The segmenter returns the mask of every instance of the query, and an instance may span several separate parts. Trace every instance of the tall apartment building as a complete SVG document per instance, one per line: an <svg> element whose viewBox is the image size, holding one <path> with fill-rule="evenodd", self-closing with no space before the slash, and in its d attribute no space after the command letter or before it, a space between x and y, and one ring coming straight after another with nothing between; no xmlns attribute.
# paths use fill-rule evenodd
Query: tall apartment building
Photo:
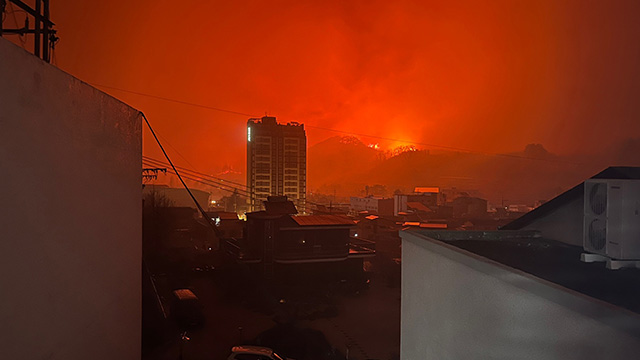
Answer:
<svg viewBox="0 0 640 360"><path fill-rule="evenodd" d="M275 117L266 116L259 119L255 118L249 119L247 123L247 183L250 194L249 203L250 211L256 211L264 208L263 201L266 201L268 196L281 195L287 196L289 200L293 201L300 212L305 212L306 206L306 135L303 124L292 122L286 124L278 124Z"/></svg>

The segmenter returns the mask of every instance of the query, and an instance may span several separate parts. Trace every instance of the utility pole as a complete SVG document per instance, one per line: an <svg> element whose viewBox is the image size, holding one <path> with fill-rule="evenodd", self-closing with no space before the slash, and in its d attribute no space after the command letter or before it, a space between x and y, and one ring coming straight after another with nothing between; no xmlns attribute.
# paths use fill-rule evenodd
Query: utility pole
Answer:
<svg viewBox="0 0 640 360"><path fill-rule="evenodd" d="M0 37L6 34L23 36L26 34L34 34L34 55L40 57L47 62L51 62L51 52L55 49L55 45L59 39L56 35L57 31L52 27L55 25L50 19L50 0L35 0L35 8L31 7L20 0L0 0L0 16L4 15L6 9L7 1L24 11L28 15L25 19L25 24L23 28L4 28L4 24L0 24ZM34 17L34 27L30 29L29 22L29 16Z"/></svg>
<svg viewBox="0 0 640 360"><path fill-rule="evenodd" d="M142 171L143 188L144 188L144 184L153 180L156 180L158 176L158 172L161 172L166 174L167 169L165 168L143 168Z"/></svg>
<svg viewBox="0 0 640 360"><path fill-rule="evenodd" d="M2 37L3 30L3 26L2 21L3 23L3 18L6 6L6 0L0 0L0 37Z"/></svg>

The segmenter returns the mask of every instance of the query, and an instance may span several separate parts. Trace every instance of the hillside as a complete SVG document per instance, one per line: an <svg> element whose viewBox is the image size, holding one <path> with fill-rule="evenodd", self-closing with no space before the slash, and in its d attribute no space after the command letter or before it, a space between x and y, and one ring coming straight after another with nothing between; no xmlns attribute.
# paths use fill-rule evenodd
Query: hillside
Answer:
<svg viewBox="0 0 640 360"><path fill-rule="evenodd" d="M640 139L632 139L595 155L586 154L563 156L551 153L540 144L529 144L521 152L487 155L483 154L420 150L413 149L393 155L368 147L355 137L343 137L337 136L310 147L308 153L308 178L309 190L338 196L363 195L376 186L376 195L392 195L395 190L406 192L417 186L457 187L461 189L479 190L482 195L494 203L506 202L530 203L551 198L610 165L640 165Z"/></svg>

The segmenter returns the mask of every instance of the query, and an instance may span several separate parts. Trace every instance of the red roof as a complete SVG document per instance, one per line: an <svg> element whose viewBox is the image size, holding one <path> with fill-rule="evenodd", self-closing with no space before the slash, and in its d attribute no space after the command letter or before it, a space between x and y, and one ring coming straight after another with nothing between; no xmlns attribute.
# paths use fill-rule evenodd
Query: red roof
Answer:
<svg viewBox="0 0 640 360"><path fill-rule="evenodd" d="M419 202L407 202L407 206L411 208L416 210L428 212L432 212L432 210L427 207L423 204Z"/></svg>
<svg viewBox="0 0 640 360"><path fill-rule="evenodd" d="M447 229L448 227L449 226L445 223L421 223L420 226L420 228L434 229Z"/></svg>
<svg viewBox="0 0 640 360"><path fill-rule="evenodd" d="M415 187L414 192L415 193L439 193L440 191L439 187Z"/></svg>
<svg viewBox="0 0 640 360"><path fill-rule="evenodd" d="M414 226L422 228L433 229L447 229L449 225L441 223L432 223L412 222L404 222L401 226L407 227Z"/></svg>
<svg viewBox="0 0 640 360"><path fill-rule="evenodd" d="M349 218L345 216L337 215L309 215L307 216L292 216L292 218L298 225L303 226L333 225L355 225L355 222Z"/></svg>

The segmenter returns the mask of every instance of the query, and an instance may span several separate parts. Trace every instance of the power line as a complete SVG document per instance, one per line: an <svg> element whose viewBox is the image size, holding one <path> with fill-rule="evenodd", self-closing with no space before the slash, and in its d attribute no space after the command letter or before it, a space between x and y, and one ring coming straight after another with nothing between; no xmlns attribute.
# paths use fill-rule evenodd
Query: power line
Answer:
<svg viewBox="0 0 640 360"><path fill-rule="evenodd" d="M474 153L489 156L494 156L517 159L521 159L538 161L576 165L583 165L580 163L556 159L552 159L536 158L512 154L494 153L462 148L412 141L404 139L399 139L359 133L315 126L306 124L304 125L308 128L327 131L349 135L353 135L368 138L378 139L387 141L400 142L409 144L441 149L452 151L468 153ZM92 85L105 88L112 89L133 94L186 105L238 115L250 117L257 117L256 115L199 104L158 96L140 92L132 91L100 84L90 83Z"/></svg>
<svg viewBox="0 0 640 360"><path fill-rule="evenodd" d="M205 180L192 176L194 175L184 174L183 171L182 177L195 182L205 185L217 188L224 191L231 192L239 196L247 198L249 197L249 191L226 185L224 185L232 189L228 189L219 187L218 183L209 180ZM145 159L142 163L147 163L147 165L156 166L163 163L159 161L153 162ZM312 205L324 205L319 203L314 202L307 199L306 202ZM175 175L175 173L169 168L168 172ZM182 168L185 170L191 172L196 172L194 171ZM181 167L175 166L179 169ZM341 204L333 204L336 205L341 205ZM347 204L342 204L343 206Z"/></svg>
<svg viewBox="0 0 640 360"><path fill-rule="evenodd" d="M133 94L157 99L170 102L196 107L228 113L243 116L254 117L254 115L249 114L220 108L216 107L199 104L189 102L170 98L153 95L134 91L118 88L100 84L88 83L94 86L120 91Z"/></svg>
<svg viewBox="0 0 640 360"><path fill-rule="evenodd" d="M243 184L232 181L227 180L210 175L187 168L179 166L175 166L179 169L183 171L187 171L192 173L201 177L206 177L215 180L210 180L218 185L235 188L233 185L237 185L246 189L241 191L246 191L247 185ZM143 155L143 160L155 163L155 165L168 165L168 164L159 160L149 157ZM231 185L223 184L222 182L233 184Z"/></svg>
<svg viewBox="0 0 640 360"><path fill-rule="evenodd" d="M238 189L229 189L220 187L217 185L213 184L206 180L196 178L186 174L182 173L182 177L189 180L206 186L215 188L219 190L223 191L243 197L249 197L249 195L248 194L243 192ZM175 174L172 170L168 170L169 175L170 174Z"/></svg>
<svg viewBox="0 0 640 360"><path fill-rule="evenodd" d="M246 188L247 186L244 184L225 179L221 178L208 174L204 173L191 169L185 167L177 166L177 168L184 170L190 171L199 175L211 178L217 180L215 181L227 182L236 185L241 186ZM146 156L143 155L143 159L145 159L158 162L162 162L162 161Z"/></svg>
<svg viewBox="0 0 640 360"><path fill-rule="evenodd" d="M208 175L199 173L195 171L177 166L175 167L184 170L182 176L187 179L205 185L217 188L225 191L232 192L242 197L249 197L249 191L244 189L239 188L228 185L222 185L230 188L232 189L221 188L219 183L209 180L204 180L189 174L184 175L184 171L203 175L208 177ZM166 165L166 163L161 162L161 161L146 157L143 156L143 162L147 163L147 165L155 166L162 165ZM306 200L306 202L315 205L321 205L321 204ZM175 174L170 168L168 173ZM245 186L241 184L243 187Z"/></svg>
<svg viewBox="0 0 640 360"><path fill-rule="evenodd" d="M195 169L195 166L187 159L164 137L159 134L157 135L171 148L175 151L177 155L178 155L189 165L193 168Z"/></svg>
<svg viewBox="0 0 640 360"><path fill-rule="evenodd" d="M219 183L209 180L204 180L189 174L184 175L184 171L198 174L206 176L210 175L200 173L183 167L175 166L183 171L182 177L195 182L205 185L217 188L224 191L231 192L241 197L248 198L250 193L246 190L228 185L222 185L232 189L221 188ZM151 166L168 165L162 161L143 156L143 162ZM317 206L324 206L324 204L317 203L306 199L306 203ZM167 171L172 174L178 175L170 169ZM339 203L334 205L340 205ZM241 183L240 185L244 187Z"/></svg>
<svg viewBox="0 0 640 360"><path fill-rule="evenodd" d="M192 175L186 174L182 171L181 176L184 178L197 183L223 191L240 195L246 197L248 196L247 193L237 188L226 188L214 183L209 180L204 179L196 177ZM167 173L176 175L173 170L169 169ZM146 165L154 166L153 163L142 162Z"/></svg>
<svg viewBox="0 0 640 360"><path fill-rule="evenodd" d="M156 135L147 118L143 112L140 112L140 115L144 118L145 122L152 134L156 142L159 146L165 157L171 166L174 172L190 196L203 217L208 224L219 239L222 239L222 235L218 228L214 225L209 217L199 203L189 188L186 184L166 152L164 148Z"/></svg>
<svg viewBox="0 0 640 360"><path fill-rule="evenodd" d="M184 177L188 177L190 179L195 180L202 183L212 187L227 191L234 192L238 191L244 193L248 193L248 191L244 189L236 187L232 185L223 184L214 180L208 179L201 176L197 174L193 174L193 171L183 168L177 167L184 175ZM143 163L148 165L155 166L166 166L165 163L157 161L143 159Z"/></svg>
<svg viewBox="0 0 640 360"><path fill-rule="evenodd" d="M205 185L217 188L224 191L230 192L238 196L245 198L249 198L250 196L248 191L233 187L230 189L222 188L215 184L213 184L209 181L197 178L190 175L185 175L184 172L181 176L186 179L195 182ZM326 204L322 204L311 201L307 199L305 202L312 205L319 206L326 206ZM142 161L147 163L148 165L155 166L157 165L151 162L147 162L147 159ZM177 175L173 170L169 169L168 172L171 174ZM349 205L347 204L337 204L337 203L333 205Z"/></svg>
<svg viewBox="0 0 640 360"><path fill-rule="evenodd" d="M244 193L242 193L242 190L237 188L229 189L223 188L210 182L206 180L200 179L187 174L182 173L181 175L182 177L191 181L199 183L208 186L216 188L220 190L235 194L242 197L248 197L248 195ZM174 171L170 169L169 168L168 173L176 175ZM146 163L146 164L150 165L155 166L154 164L150 163ZM145 163L144 161L142 162Z"/></svg>

